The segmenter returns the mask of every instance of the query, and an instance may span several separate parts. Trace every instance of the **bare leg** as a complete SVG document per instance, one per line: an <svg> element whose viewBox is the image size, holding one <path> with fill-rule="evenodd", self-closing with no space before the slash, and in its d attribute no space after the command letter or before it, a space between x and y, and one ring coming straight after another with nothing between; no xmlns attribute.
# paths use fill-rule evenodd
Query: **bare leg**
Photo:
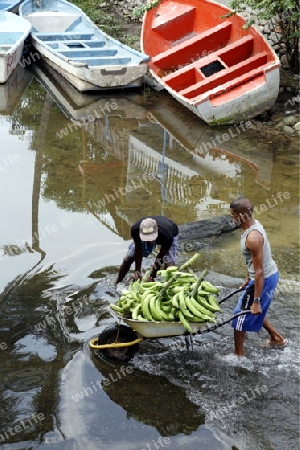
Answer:
<svg viewBox="0 0 300 450"><path fill-rule="evenodd" d="M240 356L244 356L244 343L246 332L242 331L234 330L234 334L235 350L235 355Z"/></svg>
<svg viewBox="0 0 300 450"><path fill-rule="evenodd" d="M271 323L266 317L263 322L263 326L269 334L270 335L270 339L269 344L272 345L278 345L278 346L287 344L286 343L286 339L281 335L279 333L274 327Z"/></svg>
<svg viewBox="0 0 300 450"><path fill-rule="evenodd" d="M131 266L134 261L134 257L125 257L120 267L118 275L116 282L116 284L122 281L128 272Z"/></svg>

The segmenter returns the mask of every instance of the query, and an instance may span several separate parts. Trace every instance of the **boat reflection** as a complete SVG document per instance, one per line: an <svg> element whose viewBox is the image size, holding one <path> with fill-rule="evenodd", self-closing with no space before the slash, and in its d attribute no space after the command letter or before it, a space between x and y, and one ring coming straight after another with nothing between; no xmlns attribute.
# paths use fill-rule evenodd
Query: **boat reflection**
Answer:
<svg viewBox="0 0 300 450"><path fill-rule="evenodd" d="M82 157L78 162L78 169L81 176L81 200L82 206L113 231L124 238L129 238L129 226L136 218L137 208L141 214L148 214L148 204L152 204L153 213L183 218L184 222L205 218L212 208L220 210L228 207L228 198L234 198L240 195L244 178L249 171L254 173L258 182L267 188L270 182L272 166L265 153L263 158L253 152L249 158L242 153L249 143L245 132L242 142L234 137L219 148L214 146L214 142L220 142L220 133L225 133L226 129L220 130L210 128L163 92L159 92L159 102L155 93L146 99L139 94L118 94L114 96L105 94L81 94L57 73L43 62L39 61L32 69L35 76L64 114L67 120L58 122L61 128L55 130L56 143L68 147L74 136L80 136ZM101 177L101 189L98 183ZM222 186L226 186L224 193Z"/></svg>
<svg viewBox="0 0 300 450"><path fill-rule="evenodd" d="M32 77L32 73L27 70L19 64L17 66L5 84L0 84L0 116L8 116L12 114L21 99L23 94L27 87Z"/></svg>
<svg viewBox="0 0 300 450"><path fill-rule="evenodd" d="M243 170L243 167L250 167L255 173L255 181L266 189L270 188L272 175L272 163L273 155L272 151L264 148L263 154L257 150L253 143L259 129L259 124L250 121L233 126L215 128L209 127L192 114L187 113L185 108L176 102L176 109L174 109L175 101L172 97L166 95L166 93L161 93L162 101L152 109L149 115L150 120L167 130L170 138L177 141L184 149L192 154L195 162L201 165L201 167L209 172L223 174L230 179L239 176Z"/></svg>

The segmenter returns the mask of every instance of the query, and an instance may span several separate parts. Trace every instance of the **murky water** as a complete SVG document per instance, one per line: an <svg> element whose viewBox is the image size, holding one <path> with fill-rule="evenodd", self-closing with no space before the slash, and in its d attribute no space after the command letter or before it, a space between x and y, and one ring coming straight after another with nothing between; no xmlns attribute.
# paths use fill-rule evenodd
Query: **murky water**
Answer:
<svg viewBox="0 0 300 450"><path fill-rule="evenodd" d="M119 93L103 96L79 95L54 73L35 67L35 74L20 69L6 86L0 86L1 295L0 341L1 375L0 449L125 449L132 450L183 449L295 450L299 448L299 333L299 167L297 139L279 135L253 125L212 130L164 93ZM256 216L266 227L281 274L279 289L270 313L270 319L289 340L288 346L280 350L263 349L260 345L267 333L250 334L246 342L246 358L238 360L232 356L233 341L230 325L194 339L193 352L186 352L184 338L145 340L133 360L127 364L104 362L89 351L89 340L114 321L109 312L109 303L115 301L121 286L116 290L114 280L130 239L130 226L140 215L165 214L180 224L227 214L230 201L241 195L249 196L256 205ZM239 231L226 235L210 248L203 250L198 270L207 267L210 279L224 286L224 294L236 286L245 273L244 263L239 253ZM234 299L224 303L224 312L232 312ZM191 254L182 252L180 257L184 262Z"/></svg>

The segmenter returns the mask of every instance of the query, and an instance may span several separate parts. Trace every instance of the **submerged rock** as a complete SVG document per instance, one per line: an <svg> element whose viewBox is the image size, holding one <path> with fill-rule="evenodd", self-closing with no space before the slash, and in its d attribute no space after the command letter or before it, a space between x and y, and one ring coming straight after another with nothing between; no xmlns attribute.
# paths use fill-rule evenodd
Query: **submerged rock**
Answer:
<svg viewBox="0 0 300 450"><path fill-rule="evenodd" d="M190 222L185 224L179 225L179 243L185 246L192 245L193 251L213 244L214 240L222 235L222 234L231 232L240 227L241 226L236 224L230 215L224 216L219 216L212 219L202 220Z"/></svg>

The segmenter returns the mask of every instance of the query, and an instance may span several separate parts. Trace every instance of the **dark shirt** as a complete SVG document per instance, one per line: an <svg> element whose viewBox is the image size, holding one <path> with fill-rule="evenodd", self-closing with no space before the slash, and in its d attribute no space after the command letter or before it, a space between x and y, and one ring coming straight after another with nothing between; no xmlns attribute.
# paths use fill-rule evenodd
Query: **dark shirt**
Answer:
<svg viewBox="0 0 300 450"><path fill-rule="evenodd" d="M141 242L139 235L140 223L145 219L149 217L156 220L158 227L158 235L156 241L156 245L159 245L165 249L169 249L173 242L174 237L178 235L179 231L178 226L171 220L164 216L148 216L139 219L131 228L131 235L135 243L136 242Z"/></svg>

